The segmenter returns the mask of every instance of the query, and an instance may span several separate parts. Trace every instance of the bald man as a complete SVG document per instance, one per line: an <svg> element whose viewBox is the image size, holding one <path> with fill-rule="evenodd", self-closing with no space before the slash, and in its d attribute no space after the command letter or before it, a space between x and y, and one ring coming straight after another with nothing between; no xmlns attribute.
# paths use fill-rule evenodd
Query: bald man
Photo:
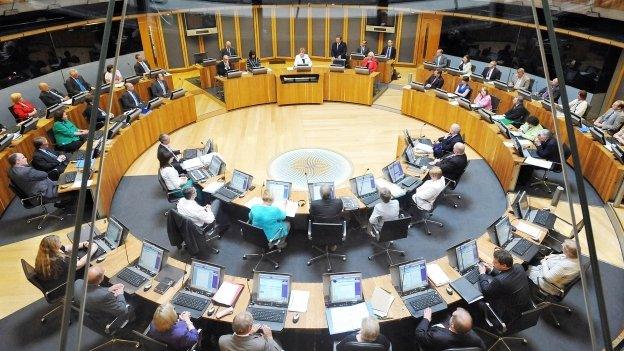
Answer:
<svg viewBox="0 0 624 351"><path fill-rule="evenodd" d="M65 85L69 95L72 96L84 92L89 92L95 88L89 83L80 75L76 69L69 69L69 76L66 81Z"/></svg>
<svg viewBox="0 0 624 351"><path fill-rule="evenodd" d="M232 323L232 327L234 334L226 335L222 335L218 341L220 351L278 351L283 350L274 339L271 330L268 326L255 324L253 317L249 312L245 311L235 316Z"/></svg>
<svg viewBox="0 0 624 351"><path fill-rule="evenodd" d="M69 97L63 94L57 90L49 87L48 83L42 82L38 85L41 92L39 96L40 100L43 102L46 107L49 107L62 102L68 99Z"/></svg>
<svg viewBox="0 0 624 351"><path fill-rule="evenodd" d="M230 41L226 41L225 46L220 52L222 58L227 55L228 57L237 56L237 52L236 51L232 46L231 42Z"/></svg>
<svg viewBox="0 0 624 351"><path fill-rule="evenodd" d="M436 159L433 164L437 165L442 171L444 177L452 180L457 182L465 170L467 166L467 158L465 154L465 145L462 143L455 143L453 147L453 153L441 159Z"/></svg>
<svg viewBox="0 0 624 351"><path fill-rule="evenodd" d="M440 351L452 348L471 347L478 347L485 351L486 348L484 343L481 339L472 329L473 324L471 315L467 311L462 308L457 308L446 323L432 326L430 324L432 316L432 311L430 307L424 310L424 316L416 328L415 333L416 342L425 350L430 351Z"/></svg>
<svg viewBox="0 0 624 351"><path fill-rule="evenodd" d="M433 152L435 158L440 158L447 154L452 152L453 148L456 143L463 143L463 139L460 133L461 129L458 123L453 123L449 129L449 133L444 136L439 138L437 142L433 146Z"/></svg>
<svg viewBox="0 0 624 351"><path fill-rule="evenodd" d="M122 94L121 99L121 106L124 112L136 108L143 108L147 105L141 100L140 96L136 92L133 83L125 83L126 91Z"/></svg>
<svg viewBox="0 0 624 351"><path fill-rule="evenodd" d="M120 316L125 316L129 314L129 310L124 295L124 286L120 283L107 287L100 286L104 278L104 269L100 266L91 266L86 274L87 280L87 285L85 305L85 310L89 313L90 317L100 324L105 325ZM84 279L79 279L74 282L74 300L78 305L82 301L82 297L84 293Z"/></svg>

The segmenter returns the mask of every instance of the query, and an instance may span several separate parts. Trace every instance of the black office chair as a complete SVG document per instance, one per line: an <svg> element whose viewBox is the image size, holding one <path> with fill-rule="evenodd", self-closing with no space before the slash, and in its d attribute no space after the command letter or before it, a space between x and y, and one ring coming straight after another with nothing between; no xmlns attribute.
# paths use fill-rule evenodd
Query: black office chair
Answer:
<svg viewBox="0 0 624 351"><path fill-rule="evenodd" d="M408 236L408 232L412 217L401 217L397 219L385 221L378 232L373 225L371 229L377 240L370 243L381 250L375 252L367 258L370 260L379 255L386 254L388 260L388 264L392 266L393 262L390 253L391 252L397 253L401 256L405 256L405 252L401 250L391 249L390 247L394 244L394 240L404 239Z"/></svg>
<svg viewBox="0 0 624 351"><path fill-rule="evenodd" d="M574 239L575 235L574 232L579 233L584 227L584 222L582 218L575 225L553 213L556 217L556 221L562 221L575 228L571 229L569 235L565 235L553 229L552 230L548 230L546 235L542 241L541 245L548 247L553 251L557 253L562 253L562 246L563 242L567 239Z"/></svg>
<svg viewBox="0 0 624 351"><path fill-rule="evenodd" d="M21 263L24 274L27 280L34 286L41 291L45 299L45 300L54 307L40 318L40 322L42 323L46 322L48 316L54 313L63 307L63 299L64 297L66 284L62 284L50 290L46 290L40 282L36 275L35 269L28 263L24 259L20 259Z"/></svg>
<svg viewBox="0 0 624 351"><path fill-rule="evenodd" d="M317 223L310 220L308 222L308 239L313 243L312 247L321 253L321 255L311 258L307 263L308 267L309 265L326 257L327 263L327 272L332 272L331 257L334 257L342 259L342 261L346 261L346 255L330 252L330 247L343 243L346 238L346 221L342 221L342 223Z"/></svg>
<svg viewBox="0 0 624 351"><path fill-rule="evenodd" d="M156 340L152 338L147 335L150 327L149 326L142 332L134 330L132 332L133 334L138 340L139 347L144 351L169 351L174 350L166 344ZM198 348L199 341L193 345L184 351L194 351ZM197 329L199 334L201 339L201 329Z"/></svg>
<svg viewBox="0 0 624 351"><path fill-rule="evenodd" d="M249 257L259 256L260 258L252 271L255 272L262 261L266 260L272 263L275 269L279 269L279 263L269 258L268 255L276 253L281 253L281 248L272 248L265 234L263 229L252 225L246 222L239 220L239 224L241 227L241 233L243 240L261 249L262 251L258 253L250 253L244 254L242 258L245 260Z"/></svg>
<svg viewBox="0 0 624 351"><path fill-rule="evenodd" d="M46 134L51 145L56 151L56 140L53 129L50 129L46 131Z"/></svg>
<svg viewBox="0 0 624 351"><path fill-rule="evenodd" d="M529 92L533 92L532 91L535 81L535 79L531 78L529 78L529 84L527 89Z"/></svg>
<svg viewBox="0 0 624 351"><path fill-rule="evenodd" d="M445 199L449 199L454 208L458 208L460 203L453 201L452 197L453 198L457 198L459 200L463 199L462 198L462 194L452 192L450 191L454 190L461 179L470 162L470 160L468 160L463 172L461 173L456 181L446 178L445 177L445 182L446 182L448 186L446 187L441 196Z"/></svg>
<svg viewBox="0 0 624 351"><path fill-rule="evenodd" d="M437 224L440 228L444 226L444 224L438 221L431 219L433 213L439 204L443 197L438 195L434 201L431 210L426 210L420 207L416 204L414 204L418 210L422 213L422 218L409 224L411 226L419 224L424 224L425 229L428 235L431 235L431 232L429 228L429 223ZM442 194L446 191L449 186L448 182L440 194Z"/></svg>
<svg viewBox="0 0 624 351"><path fill-rule="evenodd" d="M14 106L9 106L8 109L10 113L14 118L17 123L21 122L20 121L20 119L18 115L14 112L13 107Z"/></svg>
<svg viewBox="0 0 624 351"><path fill-rule="evenodd" d="M188 251L191 256L197 256L203 254L209 250L218 255L219 250L210 245L211 241L222 238L216 234L215 225L216 221L204 227L199 227L193 223L193 221L182 215L174 209L169 209L167 217L167 233L171 245L176 247L181 250L184 243L184 248Z"/></svg>
<svg viewBox="0 0 624 351"><path fill-rule="evenodd" d="M44 200L42 194L37 194L32 196L28 196L20 189L11 182L10 181L9 187L15 194L19 198L22 205L25 209L41 208L41 214L27 219L26 222L30 223L35 220L40 220L37 226L38 231L42 229L44 223L48 217L57 219L61 222L64 218L62 216L56 215L48 212L46 205L47 204Z"/></svg>
<svg viewBox="0 0 624 351"><path fill-rule="evenodd" d="M485 321L489 327L495 331L494 333L478 327L474 328L481 333L495 339L495 341L488 350L494 350L499 343L503 344L508 350L511 350L507 343L511 341L520 341L523 345L527 345L528 343L527 339L519 337L513 337L512 335L530 328L536 325L548 305L547 303L541 303L522 313L519 318L509 325L502 321L492 308L487 302L482 305L485 306Z"/></svg>
<svg viewBox="0 0 624 351"><path fill-rule="evenodd" d="M158 171L157 175L158 181L163 191L165 192L167 201L170 203L176 203L179 201L181 192L180 193L179 189L173 190L169 190L167 187L165 182L160 173L160 171ZM168 211L165 211L165 217L168 213Z"/></svg>
<svg viewBox="0 0 624 351"><path fill-rule="evenodd" d="M542 187L550 194L553 192L552 187L556 188L562 184L554 182L548 180L548 176L550 172L557 173L562 173L563 167L561 163L557 162L552 162L551 168L539 168L535 169L543 172L541 177L532 177L536 180L530 184L530 187ZM564 160L566 160L571 156L571 151L569 147L565 144L563 144Z"/></svg>
<svg viewBox="0 0 624 351"><path fill-rule="evenodd" d="M90 351L115 349L113 348L117 345L132 345L138 349L140 345L140 342L118 338L117 335L126 332L126 327L130 323L129 315L121 315L104 325L98 323L96 319L93 319L90 313L85 308L85 320L90 320L89 328L96 332L111 339L102 344L91 349ZM79 310L80 306L73 304L72 309Z"/></svg>
<svg viewBox="0 0 624 351"><path fill-rule="evenodd" d="M491 94L490 93L491 98L492 112L497 112L500 104L500 99L497 97Z"/></svg>
<svg viewBox="0 0 624 351"><path fill-rule="evenodd" d="M374 343L364 342L350 341L345 343L341 350L342 351L392 351L392 343L387 350L384 345ZM334 341L333 346L333 351L337 351L337 347L340 341Z"/></svg>
<svg viewBox="0 0 624 351"><path fill-rule="evenodd" d="M535 302L542 303L546 303L549 308L548 311L554 322L556 327L560 327L560 323L552 311L553 308L559 308L564 310L568 313L572 312L571 308L562 304L561 303L574 286L581 280L580 274L586 274L590 266L589 260L588 262L581 263L581 271L579 275L562 289L555 285L540 277L536 286L530 279L530 283L532 287L532 298ZM548 286L551 291L556 291L558 294L553 294L549 291L545 290L542 285Z"/></svg>

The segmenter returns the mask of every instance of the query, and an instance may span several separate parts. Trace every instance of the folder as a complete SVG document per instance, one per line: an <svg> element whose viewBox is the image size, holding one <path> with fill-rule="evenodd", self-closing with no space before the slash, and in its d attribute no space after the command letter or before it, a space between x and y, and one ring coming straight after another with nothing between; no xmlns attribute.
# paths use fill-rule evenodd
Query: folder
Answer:
<svg viewBox="0 0 624 351"><path fill-rule="evenodd" d="M227 282L223 282L215 294L212 299L215 303L222 305L229 306L234 306L240 295L243 289L243 285Z"/></svg>

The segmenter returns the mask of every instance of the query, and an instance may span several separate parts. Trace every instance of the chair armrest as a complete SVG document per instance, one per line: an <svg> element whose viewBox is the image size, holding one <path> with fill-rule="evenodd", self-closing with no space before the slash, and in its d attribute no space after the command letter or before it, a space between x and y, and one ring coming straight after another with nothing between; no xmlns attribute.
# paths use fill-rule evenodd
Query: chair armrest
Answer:
<svg viewBox="0 0 624 351"><path fill-rule="evenodd" d="M44 293L46 300L49 300L51 296L55 296L58 293L65 290L66 286L66 283L64 283L52 289L47 291Z"/></svg>
<svg viewBox="0 0 624 351"><path fill-rule="evenodd" d="M20 200L22 203L23 205L25 202L29 202L32 200L38 200L38 204L35 206L42 206L43 202L43 198L42 194L37 194L35 195L21 199Z"/></svg>
<svg viewBox="0 0 624 351"><path fill-rule="evenodd" d="M312 221L310 220L308 220L308 226L307 235L309 240L312 240L312 232L311 234L312 228L311 230L312 226Z"/></svg>
<svg viewBox="0 0 624 351"><path fill-rule="evenodd" d="M564 294L564 290L555 285L544 278L542 277L537 277L537 286L540 292L548 296L555 296L559 298L561 298ZM551 287L556 291L559 293L557 295L553 295L553 294L543 289L541 286L542 283L547 286Z"/></svg>
<svg viewBox="0 0 624 351"><path fill-rule="evenodd" d="M105 333L109 335L126 326L129 321L129 313L126 313L118 316L110 322L105 326ZM126 308L129 309L130 305L126 304Z"/></svg>
<svg viewBox="0 0 624 351"><path fill-rule="evenodd" d="M347 229L347 225L346 221L343 221L343 226L342 241L344 242L346 239Z"/></svg>
<svg viewBox="0 0 624 351"><path fill-rule="evenodd" d="M504 334L507 330L506 324L505 324L492 308L489 302L485 302L487 303L484 303L485 309L485 319L488 325L490 325L490 326L498 329L497 324L499 327L500 325L500 331ZM496 322L497 325L495 325Z"/></svg>

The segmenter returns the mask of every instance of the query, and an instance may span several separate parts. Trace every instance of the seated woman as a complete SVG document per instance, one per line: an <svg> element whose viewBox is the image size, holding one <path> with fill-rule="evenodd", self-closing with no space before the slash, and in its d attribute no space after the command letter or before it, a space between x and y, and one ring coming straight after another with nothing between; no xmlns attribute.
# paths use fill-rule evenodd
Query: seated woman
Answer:
<svg viewBox="0 0 624 351"><path fill-rule="evenodd" d="M454 93L458 95L459 96L469 99L471 91L471 87L468 84L469 80L469 76L464 76L461 81L458 85Z"/></svg>
<svg viewBox="0 0 624 351"><path fill-rule="evenodd" d="M379 231L383 225L384 221L396 219L399 217L399 213L400 209L398 200L392 198L391 192L386 188L380 188L379 191L381 202L375 205L372 212L369 221L372 227Z"/></svg>
<svg viewBox="0 0 624 351"><path fill-rule="evenodd" d="M480 107L490 111L492 110L492 101L487 88L483 86L481 90L474 100L474 104L475 104Z"/></svg>
<svg viewBox="0 0 624 351"><path fill-rule="evenodd" d="M469 77L472 73L472 64L469 55L465 55L462 57L462 61L460 64L458 68L461 72L462 70L462 75L465 76Z"/></svg>
<svg viewBox="0 0 624 351"><path fill-rule="evenodd" d="M286 213L278 207L272 206L273 202L273 196L266 188L262 195L262 204L252 206L249 213L249 219L252 225L261 228L264 232L271 246L277 245L280 249L286 246L286 241L280 239L285 239L290 229L290 223L286 221Z"/></svg>
<svg viewBox="0 0 624 351"><path fill-rule="evenodd" d="M56 235L48 235L41 240L35 262L35 270L37 278L45 290L49 291L67 282L66 281L69 268L68 264L69 260L68 254L71 253L71 246L66 247L60 243L60 238ZM77 270L83 268L87 263L87 255L84 256L78 260L76 266ZM84 249L88 248L88 242L86 241L78 244L79 249ZM94 243L91 247L92 255L97 250L98 246Z"/></svg>
<svg viewBox="0 0 624 351"><path fill-rule="evenodd" d="M336 347L336 351L341 351L346 349L346 344L350 342L355 342L376 344L384 346L384 350L388 350L390 346L390 342L388 340L384 335L380 334L380 327L378 322L375 318L371 317L362 318L362 322L360 331L351 334L342 339Z"/></svg>
<svg viewBox="0 0 624 351"><path fill-rule="evenodd" d="M368 54L362 61L361 64L362 66L367 68L371 73L377 71L378 67L378 63L376 58L374 52L370 51Z"/></svg>
<svg viewBox="0 0 624 351"><path fill-rule="evenodd" d="M73 152L79 149L82 145L89 130L83 130L79 129L69 120L66 111L59 111L54 114L53 134L56 142L56 148L62 151L69 152Z"/></svg>
<svg viewBox="0 0 624 351"><path fill-rule="evenodd" d="M173 305L169 301L158 307L153 315L153 319L149 327L148 336L156 340L166 344L173 350L186 350L199 341L199 333L193 324L190 319L190 313L186 311L182 313L178 316Z"/></svg>
<svg viewBox="0 0 624 351"><path fill-rule="evenodd" d="M260 59L257 58L256 53L254 50L250 50L248 55L248 59L246 61L246 65L247 71L251 71L254 67L255 68L261 67L261 63Z"/></svg>
<svg viewBox="0 0 624 351"><path fill-rule="evenodd" d="M183 198L183 190L190 187L195 187L197 195L195 199L197 203L203 206L207 204L203 195L203 190L200 186L196 184L190 179L185 176L181 176L177 170L173 167L172 162L174 158L174 154L168 150L165 149L157 152L157 156L160 165L159 170L159 174L162 178L168 191L174 191L173 195L178 198Z"/></svg>
<svg viewBox="0 0 624 351"><path fill-rule="evenodd" d="M543 290L553 295L558 295L559 293L556 288L563 289L579 275L578 251L575 240L567 239L562 244L563 254L552 254L547 256L541 260L540 265L536 266L530 266L527 272L531 280Z"/></svg>
<svg viewBox="0 0 624 351"><path fill-rule="evenodd" d="M36 116L38 112L32 103L27 100L23 99L22 94L20 93L12 93L10 97L12 104L12 111L16 118L16 122L20 122L25 120L30 117Z"/></svg>
<svg viewBox="0 0 624 351"><path fill-rule="evenodd" d="M522 134L520 135L524 138L532 141L536 140L539 133L544 129L539 122L538 118L532 115L527 117L525 124L520 126L519 130Z"/></svg>
<svg viewBox="0 0 624 351"><path fill-rule="evenodd" d="M112 64L108 64L106 68L107 72L105 72L104 77L105 82L108 83L118 84L123 83L124 79L122 75L118 69L115 71L114 76L112 71L114 66Z"/></svg>

